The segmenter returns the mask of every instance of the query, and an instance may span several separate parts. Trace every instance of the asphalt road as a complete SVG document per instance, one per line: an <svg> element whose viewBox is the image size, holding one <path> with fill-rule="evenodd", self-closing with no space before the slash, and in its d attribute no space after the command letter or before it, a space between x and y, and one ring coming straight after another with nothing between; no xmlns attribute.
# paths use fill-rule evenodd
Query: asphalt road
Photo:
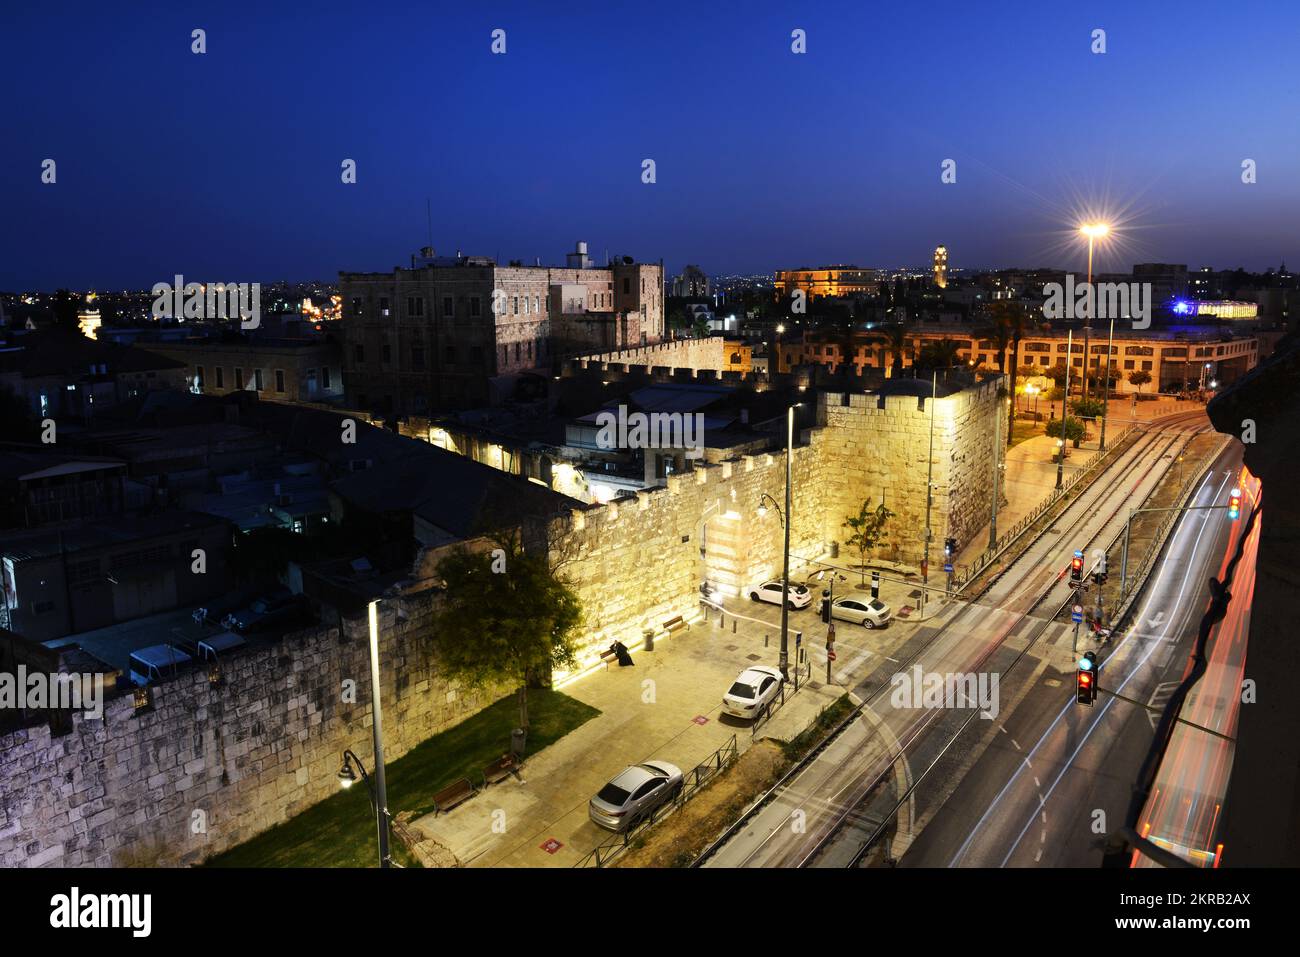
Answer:
<svg viewBox="0 0 1300 957"><path fill-rule="evenodd" d="M1193 639L1208 601L1207 579L1218 574L1245 518L1232 522L1223 510L1185 511L1135 607L1134 625L1103 651L1098 686L1104 690L1093 707L1074 702L1074 656L1053 655L998 729L996 738L977 760L902 859L902 866L1099 866L1106 832L1122 824L1136 776L1152 739L1156 715L1109 695L1107 690L1160 708L1185 674ZM1235 442L1221 454L1203 478L1190 505L1224 504L1241 467L1241 447ZM1198 747L1188 752L1188 765L1213 762L1209 745L1205 754Z"/></svg>
<svg viewBox="0 0 1300 957"><path fill-rule="evenodd" d="M980 736L1006 720L1007 678L1012 674L1026 682L1035 673L1037 648L1045 654L1064 629L1050 622L1058 609L1073 599L1066 575L1074 549L1108 544L1120 532L1129 505L1146 499L1193 428L1204 428L1204 417L1180 416L1167 419L1114 460L1103 475L1078 495L1056 522L1015 560L977 603L951 602L887 661L882 661L857 687L868 706L855 726L823 752L770 801L745 819L708 859L705 866L841 866L896 825L905 836L889 842L894 857L908 852L908 840L920 821L943 804L951 785L942 772L945 762L960 767ZM932 676L939 676L936 696Z"/></svg>

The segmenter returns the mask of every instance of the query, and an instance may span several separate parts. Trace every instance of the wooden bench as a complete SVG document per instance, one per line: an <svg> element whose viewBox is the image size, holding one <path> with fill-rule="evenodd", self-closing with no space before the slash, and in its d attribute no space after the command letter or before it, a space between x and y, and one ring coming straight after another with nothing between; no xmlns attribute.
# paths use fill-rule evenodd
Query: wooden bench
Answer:
<svg viewBox="0 0 1300 957"><path fill-rule="evenodd" d="M512 754L507 753L484 768L481 773L485 788L492 783L496 783L515 773L519 765Z"/></svg>
<svg viewBox="0 0 1300 957"><path fill-rule="evenodd" d="M670 635L681 630L689 630L690 624L684 620L680 615L664 622L663 626Z"/></svg>
<svg viewBox="0 0 1300 957"><path fill-rule="evenodd" d="M433 796L434 814L446 812L478 793L477 790L468 778L462 778Z"/></svg>

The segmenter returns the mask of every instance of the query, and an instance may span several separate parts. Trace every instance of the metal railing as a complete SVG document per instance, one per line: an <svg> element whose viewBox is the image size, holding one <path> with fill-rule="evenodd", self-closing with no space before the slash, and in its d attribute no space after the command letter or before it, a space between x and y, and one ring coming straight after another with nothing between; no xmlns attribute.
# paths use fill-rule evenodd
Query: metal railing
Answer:
<svg viewBox="0 0 1300 957"><path fill-rule="evenodd" d="M710 781L717 776L738 757L738 745L737 736L733 734L729 740L684 775L682 785L673 799L656 807L646 816L625 831L612 834L580 859L574 866L578 868L593 866L602 867L621 853L655 823L679 809L693 796Z"/></svg>
<svg viewBox="0 0 1300 957"><path fill-rule="evenodd" d="M1145 432L1145 427L1130 424L1119 434L1105 450L1098 450L1080 466L1076 466L1073 475L1047 497L1013 525L1011 529L999 537L995 544L980 554L973 563L963 566L962 576L953 578L953 591L958 592L976 578L1007 550L1025 532L1045 514L1058 504L1091 472L1102 462L1119 451L1129 443L1130 438L1136 438L1136 433Z"/></svg>

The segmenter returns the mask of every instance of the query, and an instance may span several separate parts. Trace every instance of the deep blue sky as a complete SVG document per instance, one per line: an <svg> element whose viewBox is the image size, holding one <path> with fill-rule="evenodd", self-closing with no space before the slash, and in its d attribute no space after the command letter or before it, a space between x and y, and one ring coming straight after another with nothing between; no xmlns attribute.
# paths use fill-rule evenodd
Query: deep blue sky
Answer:
<svg viewBox="0 0 1300 957"><path fill-rule="evenodd" d="M7 3L0 17L5 82L0 86L0 289L146 286L179 272L194 280L331 279L339 269L390 269L426 242L426 195L433 201L433 243L439 249L557 263L580 237L599 259L608 251L721 273L833 262L885 265L922 263L944 241L953 266L1082 265L1080 247L1064 233L1081 201L1104 203L1129 227L1101 256L1101 269L1150 260L1261 269L1280 261L1300 269L1299 3L1275 2L708 3L314 3L293 11L273 3L128 4ZM640 183L640 161L649 156L659 165L656 185ZM58 185L39 183L41 160L58 160ZM489 33L507 29L508 54L491 56ZM358 185L340 184L340 162L358 160ZM208 54L190 54L192 28L207 29ZM808 31L808 54L790 53L790 30ZM1258 161L1258 184L1240 184L1242 159ZM1088 51L1093 27L1107 30L1107 54ZM957 184L939 183L944 158L958 160Z"/></svg>

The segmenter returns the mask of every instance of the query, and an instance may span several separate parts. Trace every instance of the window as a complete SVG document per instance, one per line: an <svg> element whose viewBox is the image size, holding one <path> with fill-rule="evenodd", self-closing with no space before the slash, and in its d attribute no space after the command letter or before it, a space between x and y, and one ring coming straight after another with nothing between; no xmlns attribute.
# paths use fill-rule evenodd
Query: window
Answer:
<svg viewBox="0 0 1300 957"><path fill-rule="evenodd" d="M327 390L331 388L331 383L330 370L328 366L320 368L322 388Z"/></svg>
<svg viewBox="0 0 1300 957"><path fill-rule="evenodd" d="M364 351L364 347L361 343L354 346L354 358L356 365L364 364L365 358Z"/></svg>
<svg viewBox="0 0 1300 957"><path fill-rule="evenodd" d="M386 297L379 297L379 313L381 317L386 317L390 315L389 299Z"/></svg>
<svg viewBox="0 0 1300 957"><path fill-rule="evenodd" d="M282 394L285 392L285 380L284 371L280 369L274 370L275 382L275 392Z"/></svg>
<svg viewBox="0 0 1300 957"><path fill-rule="evenodd" d="M454 346L449 345L445 347L445 362L450 365L456 363L456 351Z"/></svg>
<svg viewBox="0 0 1300 957"><path fill-rule="evenodd" d="M1151 370L1153 365L1152 361L1143 361L1142 365L1142 369L1147 371Z"/></svg>
<svg viewBox="0 0 1300 957"><path fill-rule="evenodd" d="M259 368L254 370L254 387L257 392L262 392L264 389L263 370Z"/></svg>
<svg viewBox="0 0 1300 957"><path fill-rule="evenodd" d="M484 358L482 346L472 346L470 349L470 360L472 365L480 367L484 364Z"/></svg>
<svg viewBox="0 0 1300 957"><path fill-rule="evenodd" d="M521 344L517 341L514 346L515 358L516 362L520 361L521 355Z"/></svg>
<svg viewBox="0 0 1300 957"><path fill-rule="evenodd" d="M444 296L443 301L443 315L446 317L450 317L454 315L454 299L450 296Z"/></svg>
<svg viewBox="0 0 1300 957"><path fill-rule="evenodd" d="M479 297L471 297L469 301L470 309L470 317L478 317L480 314L480 301Z"/></svg>
<svg viewBox="0 0 1300 957"><path fill-rule="evenodd" d="M422 317L424 314L424 298L416 296L408 297L407 310L408 317Z"/></svg>
<svg viewBox="0 0 1300 957"><path fill-rule="evenodd" d="M391 363L391 345L388 343L383 343L381 349L381 361L385 364Z"/></svg>
<svg viewBox="0 0 1300 957"><path fill-rule="evenodd" d="M224 388L224 368L219 366L214 368L216 388L220 389Z"/></svg>
<svg viewBox="0 0 1300 957"><path fill-rule="evenodd" d="M244 374L244 370L239 367L234 368L235 384L235 390L243 390L245 385Z"/></svg>
<svg viewBox="0 0 1300 957"><path fill-rule="evenodd" d="M1130 359L1124 361L1124 368L1127 370L1131 370L1135 368L1135 361Z"/></svg>
<svg viewBox="0 0 1300 957"><path fill-rule="evenodd" d="M624 276L623 283L623 295L630 295L630 279Z"/></svg>
<svg viewBox="0 0 1300 957"><path fill-rule="evenodd" d="M422 371L424 368L424 347L418 346L412 346L411 355L412 369Z"/></svg>
<svg viewBox="0 0 1300 957"><path fill-rule="evenodd" d="M352 314L355 316L359 316L363 315L363 301L361 297L353 297L351 301L352 305Z"/></svg>
<svg viewBox="0 0 1300 957"><path fill-rule="evenodd" d="M515 296L511 298L511 308L512 314L519 315L519 296Z"/></svg>
<svg viewBox="0 0 1300 957"><path fill-rule="evenodd" d="M204 385L204 366L195 366L195 392L202 392Z"/></svg>

